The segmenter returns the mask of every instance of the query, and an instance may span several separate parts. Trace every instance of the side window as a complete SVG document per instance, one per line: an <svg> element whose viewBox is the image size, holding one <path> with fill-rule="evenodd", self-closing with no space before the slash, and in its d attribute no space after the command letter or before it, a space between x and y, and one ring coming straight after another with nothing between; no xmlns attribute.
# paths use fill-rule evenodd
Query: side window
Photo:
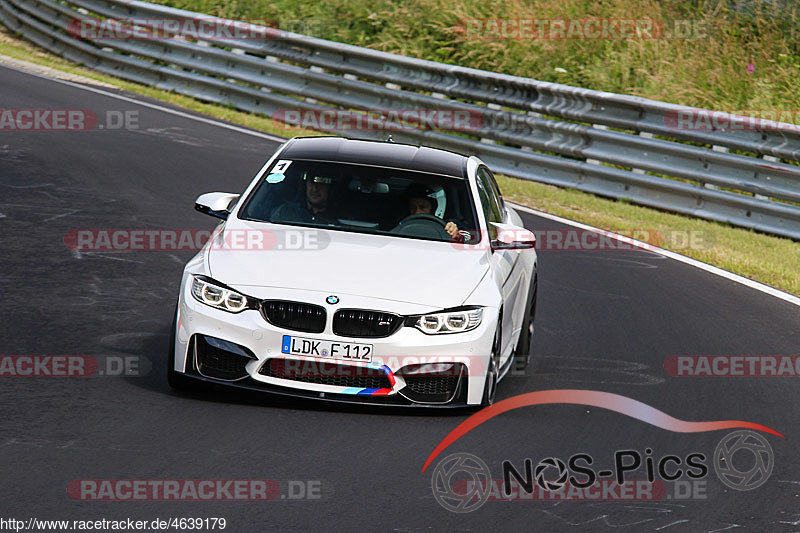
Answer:
<svg viewBox="0 0 800 533"><path fill-rule="evenodd" d="M478 169L477 178L477 185L481 203L487 222L503 223L503 212L503 204L496 184L493 178L489 172L484 166Z"/></svg>
<svg viewBox="0 0 800 533"><path fill-rule="evenodd" d="M480 167L477 173L476 183L479 195L481 206L486 219L487 223L503 223L503 217L502 200L500 197L493 178L486 168ZM488 230L490 239L493 240L497 238L497 231L489 224Z"/></svg>
<svg viewBox="0 0 800 533"><path fill-rule="evenodd" d="M490 184L496 198L498 202L501 216L504 222L506 218L505 211L505 207L503 199L496 181L492 173L486 167L482 167L483 172L487 175Z"/></svg>

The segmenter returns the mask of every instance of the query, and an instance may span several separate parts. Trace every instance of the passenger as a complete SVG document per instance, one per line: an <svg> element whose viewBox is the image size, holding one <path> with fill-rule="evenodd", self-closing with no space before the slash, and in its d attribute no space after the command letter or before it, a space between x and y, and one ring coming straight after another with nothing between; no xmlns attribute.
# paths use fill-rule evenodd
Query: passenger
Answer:
<svg viewBox="0 0 800 533"><path fill-rule="evenodd" d="M330 224L337 220L332 216L328 205L332 178L321 176L304 176L305 186L305 198L303 202L289 201L275 208L271 214L270 219L276 222L288 222Z"/></svg>

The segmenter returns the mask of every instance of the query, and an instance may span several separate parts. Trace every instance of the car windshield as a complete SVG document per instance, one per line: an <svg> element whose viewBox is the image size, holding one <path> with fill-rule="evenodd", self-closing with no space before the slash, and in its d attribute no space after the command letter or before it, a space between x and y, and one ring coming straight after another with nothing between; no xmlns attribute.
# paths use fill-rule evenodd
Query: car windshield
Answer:
<svg viewBox="0 0 800 533"><path fill-rule="evenodd" d="M462 178L398 169L354 164L301 160L278 160L261 176L260 181L248 198L239 214L242 219L312 227L321 227L354 232L379 234L439 241L455 241L474 243L479 241L475 213L466 180Z"/></svg>

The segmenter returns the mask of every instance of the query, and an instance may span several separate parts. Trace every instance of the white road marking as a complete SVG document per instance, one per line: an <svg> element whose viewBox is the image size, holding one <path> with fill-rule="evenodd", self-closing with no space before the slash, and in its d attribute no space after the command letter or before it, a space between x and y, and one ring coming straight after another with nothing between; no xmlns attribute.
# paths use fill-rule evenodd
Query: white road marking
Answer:
<svg viewBox="0 0 800 533"><path fill-rule="evenodd" d="M34 72L45 75L52 78L61 79L111 88L119 88L111 84L76 74L70 73L35 63L14 58L10 56L0 55L0 65L14 67L18 69Z"/></svg>
<svg viewBox="0 0 800 533"><path fill-rule="evenodd" d="M64 213L58 215L52 216L41 221L44 222L48 222L62 217L71 215L80 212L80 209L74 209Z"/></svg>
<svg viewBox="0 0 800 533"><path fill-rule="evenodd" d="M220 121L191 114L166 107L117 94L94 87L91 87L65 80L54 78L8 65L3 65L3 67L26 74L91 92L138 105L188 119L220 127L241 133L266 139L277 142L283 142L287 140L284 138L229 124Z"/></svg>
<svg viewBox="0 0 800 533"><path fill-rule="evenodd" d="M122 257L117 257L108 254L126 253L130 253L126 251L85 251L83 252L78 252L77 258L81 259L81 255L92 256L104 258L114 260L126 262L142 263L144 262L131 259L127 259Z"/></svg>
<svg viewBox="0 0 800 533"><path fill-rule="evenodd" d="M655 531L659 531L678 524L689 522L689 520L679 520L657 528L656 527Z"/></svg>
<svg viewBox="0 0 800 533"><path fill-rule="evenodd" d="M631 244L648 251L655 252L668 258L675 260L757 290L795 305L800 306L800 297L791 294L781 290L703 262L635 239L568 219L540 211L524 206L509 202L516 209L540 217L548 219L611 237L627 244Z"/></svg>
<svg viewBox="0 0 800 533"><path fill-rule="evenodd" d="M706 533L713 533L731 529L741 527L740 525L736 524L729 524L728 526L720 529L710 530Z"/></svg>

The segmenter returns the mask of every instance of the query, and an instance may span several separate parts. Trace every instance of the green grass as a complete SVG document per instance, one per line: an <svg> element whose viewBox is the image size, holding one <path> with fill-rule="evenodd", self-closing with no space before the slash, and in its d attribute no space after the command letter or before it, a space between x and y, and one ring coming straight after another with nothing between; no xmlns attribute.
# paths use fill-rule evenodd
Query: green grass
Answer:
<svg viewBox="0 0 800 533"><path fill-rule="evenodd" d="M800 7L778 8L775 2L749 2L748 12L731 8L744 2L715 0L325 0L155 0L159 3L230 18L251 18L277 20L279 26L328 39L416 57L599 90L637 95L680 104L722 110L745 110L800 109ZM684 39L466 39L470 19L558 19L649 19L673 25L677 19L701 30Z"/></svg>
<svg viewBox="0 0 800 533"><path fill-rule="evenodd" d="M536 209L591 225L633 236L640 234L653 236L648 242L800 296L800 244L792 240L763 234L710 221L669 213L627 203L599 197L572 189L565 189L519 179L499 176L498 181L505 198Z"/></svg>
<svg viewBox="0 0 800 533"><path fill-rule="evenodd" d="M800 244L790 240L762 234L721 224L659 211L599 197L571 189L563 189L524 180L498 176L499 184L507 199L550 213L614 231L644 230L659 233L665 238L658 245L795 294L800 295ZM42 51L0 29L0 54L35 63L62 71L107 83L126 90L259 130L283 136L317 134L312 131L286 127L268 118L198 101L194 99L129 82L89 70ZM686 246L678 236L690 234L700 238L700 246ZM235 13L220 13L232 17Z"/></svg>

